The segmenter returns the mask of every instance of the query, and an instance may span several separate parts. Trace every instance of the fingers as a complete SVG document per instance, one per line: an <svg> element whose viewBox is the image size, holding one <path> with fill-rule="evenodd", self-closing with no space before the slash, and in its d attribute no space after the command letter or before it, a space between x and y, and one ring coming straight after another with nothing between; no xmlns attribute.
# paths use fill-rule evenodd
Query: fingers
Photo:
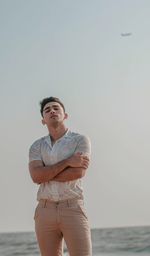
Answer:
<svg viewBox="0 0 150 256"><path fill-rule="evenodd" d="M77 156L81 156L85 159L88 159L89 161L89 157L86 155L85 155L81 152L77 152L76 154Z"/></svg>
<svg viewBox="0 0 150 256"><path fill-rule="evenodd" d="M82 152L79 152L75 155L78 156L78 160L80 163L80 167L87 169L89 165L90 160L88 156L83 154Z"/></svg>
<svg viewBox="0 0 150 256"><path fill-rule="evenodd" d="M83 168L87 169L89 165L89 161L90 162L88 158L87 157L82 159L82 164L81 164Z"/></svg>
<svg viewBox="0 0 150 256"><path fill-rule="evenodd" d="M77 167L88 168L90 159L89 158L88 156L84 155L82 154L84 153L79 152L77 153L76 153L70 157L68 161L69 161L69 166L73 167Z"/></svg>
<svg viewBox="0 0 150 256"><path fill-rule="evenodd" d="M89 163L84 163L84 165L83 163L81 167L85 169L87 169L89 165Z"/></svg>

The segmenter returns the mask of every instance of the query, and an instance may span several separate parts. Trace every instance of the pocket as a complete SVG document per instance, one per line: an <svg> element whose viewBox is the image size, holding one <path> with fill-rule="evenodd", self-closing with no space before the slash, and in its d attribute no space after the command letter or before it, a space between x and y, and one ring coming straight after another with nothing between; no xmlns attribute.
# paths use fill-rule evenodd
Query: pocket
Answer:
<svg viewBox="0 0 150 256"><path fill-rule="evenodd" d="M37 207L35 209L34 216L34 220L37 219L38 215L38 204Z"/></svg>
<svg viewBox="0 0 150 256"><path fill-rule="evenodd" d="M83 205L78 205L78 207L80 211L87 220L88 220L88 215L87 217L86 211Z"/></svg>

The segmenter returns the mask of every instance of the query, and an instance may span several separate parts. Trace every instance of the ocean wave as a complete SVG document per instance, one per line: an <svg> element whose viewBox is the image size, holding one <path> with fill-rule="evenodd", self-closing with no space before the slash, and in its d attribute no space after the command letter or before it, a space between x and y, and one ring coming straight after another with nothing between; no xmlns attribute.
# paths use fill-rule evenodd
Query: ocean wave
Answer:
<svg viewBox="0 0 150 256"><path fill-rule="evenodd" d="M104 255L108 254L111 255L131 255L137 253L143 255L150 255L150 245L149 241L150 233L150 227L131 227L127 228L93 229L92 232L92 236L93 256L105 254ZM40 254L34 231L29 233L18 233L0 234L0 256L15 256L19 255L24 256L39 256ZM66 246L64 250L64 255L67 255L67 251Z"/></svg>

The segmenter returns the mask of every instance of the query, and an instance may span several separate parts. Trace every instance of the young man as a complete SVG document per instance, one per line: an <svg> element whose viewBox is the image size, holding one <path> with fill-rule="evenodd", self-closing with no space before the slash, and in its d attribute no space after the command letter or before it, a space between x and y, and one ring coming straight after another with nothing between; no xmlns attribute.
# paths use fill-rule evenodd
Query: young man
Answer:
<svg viewBox="0 0 150 256"><path fill-rule="evenodd" d="M91 236L87 216L84 208L83 193L81 182L81 178L84 176L89 165L90 149L90 142L85 136L72 132L66 128L64 121L68 117L63 104L57 97L50 97L42 100L41 107L42 123L47 126L49 134L34 142L30 148L29 155L29 168L31 177L34 183L40 184L37 196L38 204L35 211L35 228L38 242L42 256L63 256L63 238L65 240L70 256L91 256Z"/></svg>

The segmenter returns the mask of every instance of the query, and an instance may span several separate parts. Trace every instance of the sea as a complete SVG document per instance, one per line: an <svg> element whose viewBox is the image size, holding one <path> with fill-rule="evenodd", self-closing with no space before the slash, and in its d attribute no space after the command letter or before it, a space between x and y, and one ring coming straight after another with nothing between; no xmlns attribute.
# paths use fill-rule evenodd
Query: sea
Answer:
<svg viewBox="0 0 150 256"><path fill-rule="evenodd" d="M92 229L91 232L92 234L93 256L150 256L150 226L146 226L142 227L133 227L111 228L106 228ZM36 239L35 232L17 232L15 233L0 233L0 256L40 256L40 254ZM64 251L64 256L69 256L69 255L65 246Z"/></svg>

